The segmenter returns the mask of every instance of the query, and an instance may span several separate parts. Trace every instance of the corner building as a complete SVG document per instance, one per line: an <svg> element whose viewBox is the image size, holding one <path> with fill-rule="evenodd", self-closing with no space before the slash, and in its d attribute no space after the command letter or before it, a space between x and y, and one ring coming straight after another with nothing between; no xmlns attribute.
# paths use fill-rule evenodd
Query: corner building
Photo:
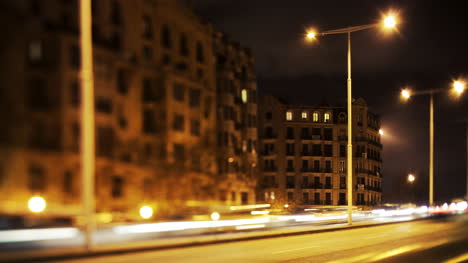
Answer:
<svg viewBox="0 0 468 263"><path fill-rule="evenodd" d="M138 209L142 204L154 206L156 217L162 218L177 214L188 203L218 204L227 202L226 197L219 194L218 185L225 180L218 176L217 143L217 99L216 88L217 76L214 31L211 25L204 23L181 1L165 0L92 0L95 103L96 166L95 173L95 192L97 212L138 218ZM42 0L20 0L0 2L0 22L6 29L0 52L1 120L9 125L0 131L0 213L13 214L27 214L27 200L34 195L42 195L47 201L47 214L79 214L81 207L80 136L81 132L80 57L78 1ZM238 142L244 142L241 138L255 138L257 132L238 130ZM241 190L248 193L246 202L254 200L252 185L248 184ZM239 204L246 198L238 191L230 203ZM254 155L248 155L243 163L256 162ZM247 103L245 107L252 111L255 107Z"/></svg>
<svg viewBox="0 0 468 263"><path fill-rule="evenodd" d="M259 104L259 113L260 167L258 193L258 200L274 203L282 206L286 204L296 207L323 206L338 206L347 204L346 156L347 150L347 111L344 107L293 105L272 96L267 96L262 98ZM353 103L353 201L354 205L366 207L373 206L380 204L382 196L382 161L381 156L382 146L379 133L380 123L379 117L369 111L366 102L360 98Z"/></svg>

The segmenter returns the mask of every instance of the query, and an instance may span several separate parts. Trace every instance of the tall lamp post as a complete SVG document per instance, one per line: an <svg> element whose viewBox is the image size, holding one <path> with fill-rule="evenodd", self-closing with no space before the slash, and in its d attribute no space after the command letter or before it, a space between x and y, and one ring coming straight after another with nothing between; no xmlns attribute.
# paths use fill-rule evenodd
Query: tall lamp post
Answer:
<svg viewBox="0 0 468 263"><path fill-rule="evenodd" d="M351 33L368 29L382 27L386 29L394 29L397 23L396 14L390 14L383 18L382 23L377 23L343 28L334 30L330 30L318 33L311 30L307 32L306 37L309 40L315 40L319 36L339 34L347 34L347 71L348 75L347 80L347 113L348 117L347 124L348 129L347 160L347 186L348 220L348 224L351 225L352 223L353 190L353 183L352 172L353 168L352 161L352 153L353 155L352 146L352 91L351 68Z"/></svg>
<svg viewBox="0 0 468 263"><path fill-rule="evenodd" d="M405 100L409 100L412 96L419 95L429 95L430 97L429 113L430 117L429 124L429 205L432 205L434 200L433 195L434 197L434 109L433 94L447 91L446 87L440 89L434 89L419 91L414 92L408 89L403 89L401 92L401 97ZM465 88L465 82L458 80L452 83L452 92L458 96L462 94Z"/></svg>
<svg viewBox="0 0 468 263"><path fill-rule="evenodd" d="M92 38L91 27L92 23L91 10L91 0L80 0L80 26L81 32L80 36L81 52L81 79L82 87L81 92L82 96L81 125L82 129L81 142L82 180L82 195L83 213L85 220L85 238L86 246L89 251L92 247L92 234L95 227L94 214L95 209L94 190L95 143L94 130L94 91L93 68Z"/></svg>

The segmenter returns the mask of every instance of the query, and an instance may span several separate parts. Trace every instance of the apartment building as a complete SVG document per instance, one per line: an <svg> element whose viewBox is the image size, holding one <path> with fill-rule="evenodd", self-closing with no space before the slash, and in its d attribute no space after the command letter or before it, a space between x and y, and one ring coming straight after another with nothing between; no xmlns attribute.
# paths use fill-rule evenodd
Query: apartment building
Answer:
<svg viewBox="0 0 468 263"><path fill-rule="evenodd" d="M96 164L95 183L96 208L98 213L119 213L137 217L139 207L144 204L154 206L157 217L163 218L176 213L188 203L223 203L236 204L254 202L253 171L257 161L255 150L237 152L240 144L256 141L256 127L225 129L238 141L221 151L217 145L217 130L225 126L217 124L218 109L223 103L218 102L217 88L218 74L226 74L218 61L232 45L220 42L211 25L204 23L182 1L164 0L92 0L95 103ZM17 214L27 213L27 200L34 195L40 195L47 199L47 214L79 214L81 207L80 137L81 129L80 53L78 13L78 0L19 0L0 2L1 23L6 29L1 46L0 90L1 119L4 124L0 132L0 213ZM243 79L233 79L240 95L249 93L247 101L235 105L239 119L256 113L253 57L242 48L224 56L234 56L237 65L246 72ZM217 152L223 152L225 160L239 168L232 170L230 184L218 172ZM218 190L221 184L226 184L224 192ZM237 68L229 71L239 75Z"/></svg>
<svg viewBox="0 0 468 263"><path fill-rule="evenodd" d="M321 106L293 105L272 96L267 96L262 98L259 104L259 149L261 154L259 161L261 171L259 175L258 200L303 207L322 205L347 205L346 159L347 149L347 112L345 108L325 105ZM353 116L352 120L353 130L353 203L359 206L372 206L381 203L382 169L380 134L379 135L380 122L379 117L368 110L367 103L361 98L353 101Z"/></svg>

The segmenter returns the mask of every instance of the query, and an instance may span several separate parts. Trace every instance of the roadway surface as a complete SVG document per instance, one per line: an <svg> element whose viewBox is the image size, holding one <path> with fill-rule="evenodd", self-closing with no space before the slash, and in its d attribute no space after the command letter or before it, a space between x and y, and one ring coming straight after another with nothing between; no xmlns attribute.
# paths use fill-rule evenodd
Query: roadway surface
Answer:
<svg viewBox="0 0 468 263"><path fill-rule="evenodd" d="M104 262L108 263L139 262L143 263L164 262L222 263L255 262L318 262L332 262L336 263L355 262L468 262L468 219L466 215L433 220L425 220L329 232L232 242L172 249L151 250L142 252L131 252L111 255L65 260L46 261L50 262L87 263Z"/></svg>

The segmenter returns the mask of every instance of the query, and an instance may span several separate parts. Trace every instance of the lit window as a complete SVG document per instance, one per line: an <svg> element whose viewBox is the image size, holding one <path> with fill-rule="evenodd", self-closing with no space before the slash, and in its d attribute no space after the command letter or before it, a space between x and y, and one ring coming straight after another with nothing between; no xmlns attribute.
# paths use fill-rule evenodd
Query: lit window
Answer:
<svg viewBox="0 0 468 263"><path fill-rule="evenodd" d="M319 120L319 116L317 112L314 112L313 115L313 122L318 122Z"/></svg>
<svg viewBox="0 0 468 263"><path fill-rule="evenodd" d="M330 122L330 113L325 113L324 116L324 122L326 123Z"/></svg>
<svg viewBox="0 0 468 263"><path fill-rule="evenodd" d="M246 102L247 104L248 98L247 90L246 89L242 89L241 95L242 101L245 105Z"/></svg>
<svg viewBox="0 0 468 263"><path fill-rule="evenodd" d="M291 111L287 111L286 114L286 120L290 121L291 119L292 121L292 112Z"/></svg>
<svg viewBox="0 0 468 263"><path fill-rule="evenodd" d="M301 115L302 119L305 119L303 120L307 119L308 115L307 112L303 111Z"/></svg>

